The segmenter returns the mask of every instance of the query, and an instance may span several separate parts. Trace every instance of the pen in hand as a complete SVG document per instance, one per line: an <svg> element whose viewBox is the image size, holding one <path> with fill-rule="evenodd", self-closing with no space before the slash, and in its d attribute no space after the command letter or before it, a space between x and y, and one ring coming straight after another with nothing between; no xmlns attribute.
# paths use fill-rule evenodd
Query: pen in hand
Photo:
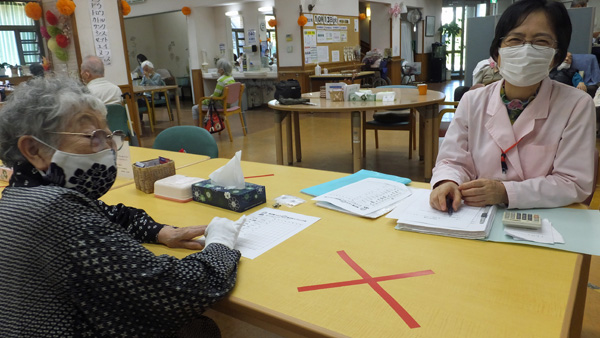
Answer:
<svg viewBox="0 0 600 338"><path fill-rule="evenodd" d="M446 204L448 215L451 216L454 212L454 210L452 204L453 204L453 200L450 196L446 196Z"/></svg>

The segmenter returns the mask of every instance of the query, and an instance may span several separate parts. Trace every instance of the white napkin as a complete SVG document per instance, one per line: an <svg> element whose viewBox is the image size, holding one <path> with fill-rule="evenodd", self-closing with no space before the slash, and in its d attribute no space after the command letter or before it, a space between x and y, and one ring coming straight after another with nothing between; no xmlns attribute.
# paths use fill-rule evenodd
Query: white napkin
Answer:
<svg viewBox="0 0 600 338"><path fill-rule="evenodd" d="M241 156L242 150L236 152L234 156L227 164L211 173L209 177L212 181L213 184L222 186L228 189L245 189L245 182L243 174L241 167Z"/></svg>

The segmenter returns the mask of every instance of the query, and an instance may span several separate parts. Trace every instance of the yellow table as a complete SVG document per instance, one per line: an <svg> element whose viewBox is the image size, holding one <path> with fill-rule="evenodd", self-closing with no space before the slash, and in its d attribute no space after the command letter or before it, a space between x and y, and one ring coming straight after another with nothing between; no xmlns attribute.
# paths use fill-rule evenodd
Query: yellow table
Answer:
<svg viewBox="0 0 600 338"><path fill-rule="evenodd" d="M299 119L298 112L344 112L351 113L353 161L353 168L355 172L363 168L362 143L361 137L362 133L361 124L364 120L367 111L415 108L419 113L422 120L421 126L423 135L424 177L431 178L431 174L438 148L439 123L438 119L439 105L445 98L444 93L428 90L426 95L419 95L417 89L407 88L375 88L372 92L387 91L396 91L396 98L395 102L369 101L348 101L336 102L320 98L320 92L303 94L303 98L309 98L314 105L282 105L276 100L270 101L268 105L275 111L276 141L276 150L277 164L283 164L283 153L282 126L286 117L291 117L286 120L287 144L287 154L288 164L293 164L292 128L292 119L293 117L296 149L296 161L301 162L301 149Z"/></svg>
<svg viewBox="0 0 600 338"><path fill-rule="evenodd" d="M247 180L266 186L267 204L248 210L247 214L274 203L274 198L283 194L301 197L308 201L293 208L283 206L282 210L320 217L319 221L254 260L242 258L236 287L228 297L214 306L217 310L286 336L423 337L565 337L580 331L586 286L589 256L538 247L442 237L394 230L394 220L382 217L374 220L357 217L315 206L310 197L299 192L303 188L344 176L340 173L248 162L241 162L245 176L272 175ZM237 219L241 214L195 202L181 203L162 200L143 193L128 185L111 191L101 199L108 203L125 202L129 205L144 209L159 222L181 226L207 223L215 216ZM177 170L180 175L204 177L226 163L227 159L212 159ZM375 292L344 259L345 255L376 280L371 282L382 290ZM355 285L300 292L298 287L355 280ZM171 249L158 245L147 245L156 254L168 253L180 258L192 251ZM403 319L380 295L385 293L401 307L412 320ZM378 281L379 277L419 272L418 276L409 277Z"/></svg>
<svg viewBox="0 0 600 338"><path fill-rule="evenodd" d="M129 146L130 151L131 161L132 164L139 161L143 161L157 158L160 156L174 160L176 170L182 168L208 160L209 156L184 153L148 148ZM128 185L134 183L134 179L118 177L117 178L111 189L115 189L125 185Z"/></svg>

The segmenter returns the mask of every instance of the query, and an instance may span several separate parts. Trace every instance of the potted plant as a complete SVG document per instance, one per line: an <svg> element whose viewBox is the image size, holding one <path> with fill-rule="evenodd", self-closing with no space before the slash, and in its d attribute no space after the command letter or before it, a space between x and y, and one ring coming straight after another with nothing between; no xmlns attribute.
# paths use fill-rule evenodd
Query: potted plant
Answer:
<svg viewBox="0 0 600 338"><path fill-rule="evenodd" d="M461 27L460 27L455 20L451 22L443 25L437 30L441 33L441 37L448 46L454 37L460 36L460 35L462 31Z"/></svg>
<svg viewBox="0 0 600 338"><path fill-rule="evenodd" d="M446 52L452 49L450 45L456 36L460 36L462 30L460 26L456 21L452 21L452 22L442 25L438 30L441 34L442 43L445 43L447 47ZM451 73L450 69L446 69L447 74L445 79L449 80L451 77Z"/></svg>

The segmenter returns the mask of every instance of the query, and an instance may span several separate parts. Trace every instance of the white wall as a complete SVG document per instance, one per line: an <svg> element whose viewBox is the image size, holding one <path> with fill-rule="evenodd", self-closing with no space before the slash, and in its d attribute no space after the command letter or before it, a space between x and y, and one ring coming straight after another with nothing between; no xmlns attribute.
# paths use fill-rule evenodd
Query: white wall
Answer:
<svg viewBox="0 0 600 338"><path fill-rule="evenodd" d="M387 4L371 3L371 49L377 48L381 50L382 53L385 48L390 48L390 16L387 10L391 7Z"/></svg>
<svg viewBox="0 0 600 338"><path fill-rule="evenodd" d="M180 11L163 14L125 19L125 28L127 39L127 43L129 54L129 60L132 70L137 66L137 62L136 58L137 54L144 54L154 65L156 69L163 68L169 69L175 77L188 75L187 69L189 56L188 49L188 26L186 22L186 18Z"/></svg>
<svg viewBox="0 0 600 338"><path fill-rule="evenodd" d="M123 85L128 84L127 72L125 58L125 54L123 46L117 0L104 0L103 4L106 11L105 15L107 20L109 40L112 58L112 64L105 66L105 78L117 85ZM81 55L83 58L87 55L95 55L95 48L93 42L92 28L90 18L90 6L89 1L79 0L75 0L76 7L74 15L76 16L77 26ZM70 55L70 62L76 62L75 57ZM69 71L73 68L70 64Z"/></svg>

